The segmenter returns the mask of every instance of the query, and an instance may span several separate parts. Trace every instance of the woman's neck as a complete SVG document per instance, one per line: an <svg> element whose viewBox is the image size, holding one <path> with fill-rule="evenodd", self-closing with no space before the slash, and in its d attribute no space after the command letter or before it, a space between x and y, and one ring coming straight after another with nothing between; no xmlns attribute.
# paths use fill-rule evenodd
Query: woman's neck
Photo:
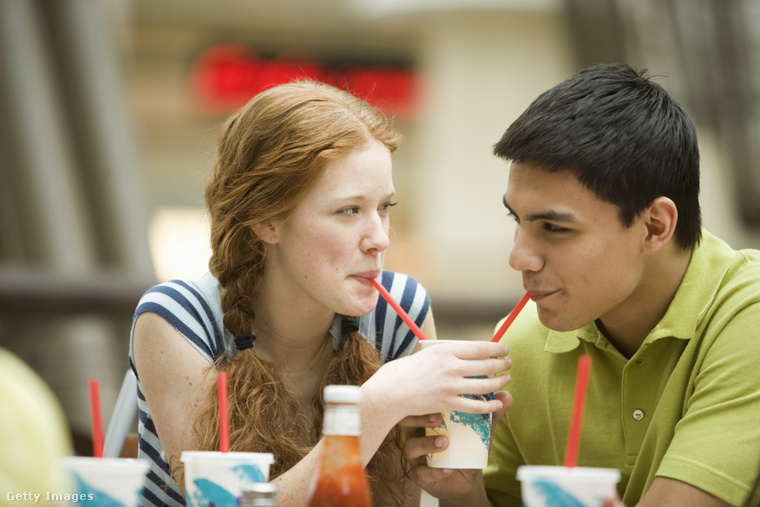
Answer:
<svg viewBox="0 0 760 507"><path fill-rule="evenodd" d="M300 400L310 399L321 384L327 370L327 366L334 355L330 330L336 314L323 307L309 306L300 301L296 301L283 289L281 284L269 283L264 279L260 287L254 305L255 316L254 329L256 336L255 348L260 357L271 362L280 374L285 387Z"/></svg>
<svg viewBox="0 0 760 507"><path fill-rule="evenodd" d="M254 326L258 341L259 335L266 340L272 341L272 349L283 348L286 354L291 355L294 348L301 350L313 350L318 347L333 323L335 313L299 289L289 288L288 279L279 279L273 267L264 274L254 299L254 309L256 317Z"/></svg>

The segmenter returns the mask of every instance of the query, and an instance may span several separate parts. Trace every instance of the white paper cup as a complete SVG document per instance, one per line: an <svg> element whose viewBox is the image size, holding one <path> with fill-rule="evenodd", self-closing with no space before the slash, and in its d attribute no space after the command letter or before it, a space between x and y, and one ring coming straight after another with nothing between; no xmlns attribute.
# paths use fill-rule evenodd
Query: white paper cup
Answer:
<svg viewBox="0 0 760 507"><path fill-rule="evenodd" d="M145 483L146 475L149 469L149 463L146 459L76 457L63 457L60 462L70 475L70 491L49 493L49 499L72 505L84 504L90 507L137 507L139 503L139 498Z"/></svg>
<svg viewBox="0 0 760 507"><path fill-rule="evenodd" d="M186 507L207 507L212 503L217 507L237 507L239 498L246 487L254 483L268 482L270 467L274 461L274 456L270 453L230 452L224 453L216 451L184 451L181 455L181 460L184 464Z"/></svg>
<svg viewBox="0 0 760 507"><path fill-rule="evenodd" d="M458 411L448 411L442 413L443 421L440 426L433 428L426 428L426 436L443 435L449 438L449 447L441 452L427 455L427 465L432 468L473 469L486 469L488 459L492 418L492 414L474 414ZM472 343L467 341L447 340L424 340L419 342L421 350L431 346L455 343ZM468 397L493 400L493 392L486 395L463 395Z"/></svg>
<svg viewBox="0 0 760 507"><path fill-rule="evenodd" d="M616 485L620 479L620 473L618 469L553 466L520 466L517 470L517 478L521 483L522 501L524 507L546 507L556 505L571 505L587 507L602 507L605 499L616 495Z"/></svg>

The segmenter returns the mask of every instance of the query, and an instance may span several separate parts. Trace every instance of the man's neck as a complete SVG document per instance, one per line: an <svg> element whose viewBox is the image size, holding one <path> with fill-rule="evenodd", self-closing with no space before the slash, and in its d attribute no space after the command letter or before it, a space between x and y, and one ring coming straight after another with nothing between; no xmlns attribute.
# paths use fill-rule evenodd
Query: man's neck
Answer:
<svg viewBox="0 0 760 507"><path fill-rule="evenodd" d="M673 245L671 251L655 259L647 266L645 274L635 292L612 312L597 320L597 325L611 343L627 358L632 357L641 346L650 333L664 317L682 281L689 264L692 252L682 250Z"/></svg>

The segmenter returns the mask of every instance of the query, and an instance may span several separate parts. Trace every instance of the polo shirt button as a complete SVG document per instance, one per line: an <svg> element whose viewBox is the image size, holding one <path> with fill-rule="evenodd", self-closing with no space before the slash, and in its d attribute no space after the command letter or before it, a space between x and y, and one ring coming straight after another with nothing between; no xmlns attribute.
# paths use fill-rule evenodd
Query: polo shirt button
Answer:
<svg viewBox="0 0 760 507"><path fill-rule="evenodd" d="M642 420L644 417L644 413L642 410L638 409L634 410L634 411L632 415L635 420L638 421Z"/></svg>

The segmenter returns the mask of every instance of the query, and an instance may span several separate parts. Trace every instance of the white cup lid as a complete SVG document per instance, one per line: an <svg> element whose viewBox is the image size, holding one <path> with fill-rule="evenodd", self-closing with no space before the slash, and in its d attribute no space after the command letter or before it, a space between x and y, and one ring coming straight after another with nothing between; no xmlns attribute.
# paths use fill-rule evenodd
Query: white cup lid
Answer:
<svg viewBox="0 0 760 507"><path fill-rule="evenodd" d="M264 464L274 464L274 454L270 453L244 452L229 452L225 453L218 451L182 451L180 456L181 462L196 461L230 461L250 462L255 461Z"/></svg>
<svg viewBox="0 0 760 507"><path fill-rule="evenodd" d="M559 480L563 479L617 483L620 479L620 471L616 469L606 468L582 467L546 466L532 466L524 465L517 468L517 480L524 481L543 479Z"/></svg>

